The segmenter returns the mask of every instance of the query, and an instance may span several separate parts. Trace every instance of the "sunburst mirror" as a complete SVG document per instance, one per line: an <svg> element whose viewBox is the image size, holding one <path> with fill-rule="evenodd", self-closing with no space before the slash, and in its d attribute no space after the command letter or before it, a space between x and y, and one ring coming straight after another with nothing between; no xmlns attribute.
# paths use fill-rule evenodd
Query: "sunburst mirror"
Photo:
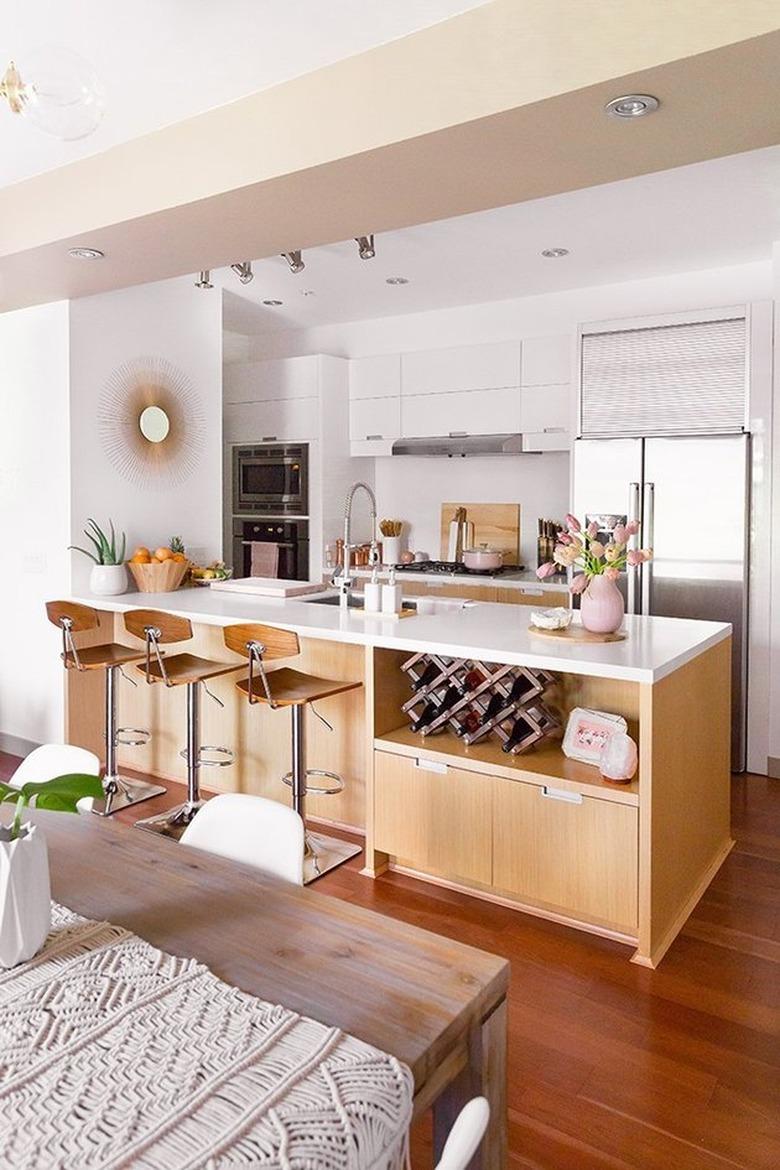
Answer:
<svg viewBox="0 0 780 1170"><path fill-rule="evenodd" d="M139 357L125 363L112 372L103 389L98 407L98 423L102 444L111 463L124 478L139 486L161 489L185 482L197 467L205 436L205 418L200 400L185 373L167 359L156 357Z"/></svg>

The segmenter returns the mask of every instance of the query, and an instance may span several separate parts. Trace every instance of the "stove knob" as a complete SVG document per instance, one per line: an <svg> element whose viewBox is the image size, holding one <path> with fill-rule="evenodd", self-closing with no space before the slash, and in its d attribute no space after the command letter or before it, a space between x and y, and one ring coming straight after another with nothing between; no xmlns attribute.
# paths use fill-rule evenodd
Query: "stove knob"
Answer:
<svg viewBox="0 0 780 1170"><path fill-rule="evenodd" d="M279 534L283 534L283 527L280 526L276 528L276 532Z"/></svg>

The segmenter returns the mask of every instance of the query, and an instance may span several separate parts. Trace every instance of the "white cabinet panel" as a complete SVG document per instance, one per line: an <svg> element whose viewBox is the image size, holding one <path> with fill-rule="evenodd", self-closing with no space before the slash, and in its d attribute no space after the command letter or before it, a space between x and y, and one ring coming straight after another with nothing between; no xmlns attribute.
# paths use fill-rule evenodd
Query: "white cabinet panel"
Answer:
<svg viewBox="0 0 780 1170"><path fill-rule="evenodd" d="M530 451L552 451L569 449L571 441L571 387L567 384L561 385L555 384L530 387L524 386L521 390L521 427L524 437L524 448Z"/></svg>
<svg viewBox="0 0 780 1170"><path fill-rule="evenodd" d="M522 385L542 385L572 382L572 365L573 345L571 337L562 336L527 339L523 341L522 364Z"/></svg>
<svg viewBox="0 0 780 1170"><path fill-rule="evenodd" d="M452 433L481 434L512 433L520 431L521 405L519 388L507 388L456 393L409 396L402 399L401 423L403 437L447 436Z"/></svg>
<svg viewBox="0 0 780 1170"><path fill-rule="evenodd" d="M319 435L319 399L307 398L226 405L224 411L224 423L225 439L231 442L251 443L265 441L302 441L316 439Z"/></svg>
<svg viewBox="0 0 780 1170"><path fill-rule="evenodd" d="M519 341L486 345L464 346L402 354L401 363L402 395L440 394L461 391L517 387L520 383L520 359L521 347Z"/></svg>
<svg viewBox="0 0 780 1170"><path fill-rule="evenodd" d="M401 406L400 398L390 398L363 399L350 402L350 441L358 441L384 439L394 439L400 437Z"/></svg>
<svg viewBox="0 0 780 1170"><path fill-rule="evenodd" d="M388 354L352 359L349 364L349 391L351 400L396 397L401 393L401 354Z"/></svg>
<svg viewBox="0 0 780 1170"><path fill-rule="evenodd" d="M316 397L319 392L319 356L314 355L302 357L232 364L225 367L224 378L224 401L228 403L252 402L287 399L299 399Z"/></svg>

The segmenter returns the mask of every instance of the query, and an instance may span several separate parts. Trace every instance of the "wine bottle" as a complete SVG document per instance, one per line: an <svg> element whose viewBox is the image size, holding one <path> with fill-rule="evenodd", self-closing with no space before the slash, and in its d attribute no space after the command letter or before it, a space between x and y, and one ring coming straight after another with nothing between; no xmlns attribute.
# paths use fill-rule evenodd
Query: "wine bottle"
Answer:
<svg viewBox="0 0 780 1170"><path fill-rule="evenodd" d="M412 690L416 692L426 687L430 684L442 673L441 668L433 658L426 666L422 673L418 677L412 681Z"/></svg>
<svg viewBox="0 0 780 1170"><path fill-rule="evenodd" d="M516 719L508 737L502 746L502 751L507 754L516 752L521 747L539 737L539 733L532 723L521 714Z"/></svg>
<svg viewBox="0 0 780 1170"><path fill-rule="evenodd" d="M437 704L428 700L419 716L410 723L411 730L415 732L422 730L435 719L439 711Z"/></svg>

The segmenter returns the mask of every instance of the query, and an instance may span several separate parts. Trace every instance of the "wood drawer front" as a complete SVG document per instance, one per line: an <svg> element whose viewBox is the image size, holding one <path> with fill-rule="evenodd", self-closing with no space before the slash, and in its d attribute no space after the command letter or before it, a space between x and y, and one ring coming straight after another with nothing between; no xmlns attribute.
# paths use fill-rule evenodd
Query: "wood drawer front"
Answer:
<svg viewBox="0 0 780 1170"><path fill-rule="evenodd" d="M493 884L498 890L556 907L573 916L587 918L629 933L636 933L638 888L638 808L583 796L581 803L571 803L545 795L544 789L530 784L494 778L494 861Z"/></svg>
<svg viewBox="0 0 780 1170"><path fill-rule="evenodd" d="M490 885L492 878L492 855L491 778L449 767L443 772L426 770L426 761L377 751L375 755L375 847L421 870Z"/></svg>

